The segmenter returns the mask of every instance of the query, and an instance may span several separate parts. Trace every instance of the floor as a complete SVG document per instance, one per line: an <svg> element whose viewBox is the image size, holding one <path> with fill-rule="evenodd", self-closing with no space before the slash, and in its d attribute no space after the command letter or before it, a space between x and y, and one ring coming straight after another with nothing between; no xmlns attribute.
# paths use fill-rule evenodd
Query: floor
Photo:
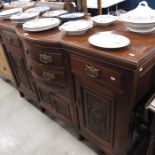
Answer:
<svg viewBox="0 0 155 155"><path fill-rule="evenodd" d="M96 155L98 154L85 144L77 140L73 133L69 132L65 129L65 125L61 121L57 121L53 120L46 115L42 113L32 105L24 99L20 97L16 89L1 79L0 80L0 155Z"/></svg>

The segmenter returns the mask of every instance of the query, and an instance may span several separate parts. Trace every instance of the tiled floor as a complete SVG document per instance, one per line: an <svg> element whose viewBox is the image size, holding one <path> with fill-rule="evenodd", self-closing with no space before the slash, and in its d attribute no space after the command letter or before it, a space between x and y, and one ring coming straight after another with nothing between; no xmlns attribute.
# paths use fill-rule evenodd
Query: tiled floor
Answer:
<svg viewBox="0 0 155 155"><path fill-rule="evenodd" d="M76 139L71 133L67 131L61 126L34 107L29 103L19 96L19 93L11 86L7 83L0 79L0 155L98 155L94 151Z"/></svg>

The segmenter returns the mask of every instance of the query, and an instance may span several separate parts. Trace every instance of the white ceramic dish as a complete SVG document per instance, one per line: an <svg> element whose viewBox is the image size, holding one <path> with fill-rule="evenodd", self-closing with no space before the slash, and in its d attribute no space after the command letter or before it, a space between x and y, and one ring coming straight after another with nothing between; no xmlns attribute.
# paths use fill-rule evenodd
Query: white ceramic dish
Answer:
<svg viewBox="0 0 155 155"><path fill-rule="evenodd" d="M130 40L126 37L118 34L115 34L110 31L105 31L107 32L100 32L93 35L89 37L88 42L93 45L101 48L114 49L115 49L119 48L124 47L130 44Z"/></svg>
<svg viewBox="0 0 155 155"><path fill-rule="evenodd" d="M47 6L43 6L41 7L37 7L31 8L26 10L25 12L36 12L43 13L49 10L51 8Z"/></svg>
<svg viewBox="0 0 155 155"><path fill-rule="evenodd" d="M0 12L0 18L3 19L10 19L11 16L15 14L20 13L22 12L22 8L13 8L15 9L10 9Z"/></svg>
<svg viewBox="0 0 155 155"><path fill-rule="evenodd" d="M52 10L54 11L49 11L44 13L42 16L45 17L57 17L63 14L65 14L69 12L66 10Z"/></svg>
<svg viewBox="0 0 155 155"><path fill-rule="evenodd" d="M113 23L117 20L117 17L116 17L112 15L99 15L95 16L89 19L95 22L94 23L98 25L105 26L109 25Z"/></svg>
<svg viewBox="0 0 155 155"><path fill-rule="evenodd" d="M66 34L71 35L79 35L83 34L89 29L93 27L93 22L88 20L78 20L74 21L70 21L65 23L59 27L60 30L66 32Z"/></svg>
<svg viewBox="0 0 155 155"><path fill-rule="evenodd" d="M86 14L82 12L72 12L74 13L63 14L59 16L60 19L69 20L73 20L81 18L85 16Z"/></svg>
<svg viewBox="0 0 155 155"><path fill-rule="evenodd" d="M37 19L29 21L23 24L23 29L29 31L33 31L37 32L38 31L42 31L53 28L59 25L60 24L60 20L56 18L39 18L41 19Z"/></svg>
<svg viewBox="0 0 155 155"><path fill-rule="evenodd" d="M144 2L140 2L136 9L133 10L126 13L120 15L119 17L120 21L124 22L126 27L131 31L138 32L140 33L143 32L143 29L146 33L147 31L149 32L154 29L155 25L155 10L151 9L148 5L146 1L142 1Z"/></svg>
<svg viewBox="0 0 155 155"><path fill-rule="evenodd" d="M21 13L14 15L13 14L10 18L13 22L17 24L21 24L31 20L39 18L39 12L23 12L25 13Z"/></svg>

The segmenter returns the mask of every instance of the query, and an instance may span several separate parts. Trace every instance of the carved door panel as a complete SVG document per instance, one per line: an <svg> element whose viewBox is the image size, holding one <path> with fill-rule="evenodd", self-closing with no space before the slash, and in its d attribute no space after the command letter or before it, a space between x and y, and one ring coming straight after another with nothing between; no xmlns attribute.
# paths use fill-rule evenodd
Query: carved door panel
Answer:
<svg viewBox="0 0 155 155"><path fill-rule="evenodd" d="M58 97L55 95L51 93L51 95L50 93L51 98L55 104L57 113L60 117L66 121L70 121L68 122L72 121L71 114L72 109L70 103L63 99L64 98Z"/></svg>
<svg viewBox="0 0 155 155"><path fill-rule="evenodd" d="M79 79L81 80L76 80L77 90L77 98L78 110L78 114L80 122L80 132L84 135L90 139L91 139L97 143L102 144L108 148L108 146L110 150L113 146L114 140L113 142L114 136L114 130L115 108L116 100L115 102L115 97L113 92L101 86L97 85L97 84L84 79Z"/></svg>
<svg viewBox="0 0 155 155"><path fill-rule="evenodd" d="M40 103L42 106L43 107L47 110L52 111L50 110L55 110L55 106L56 107L54 102L53 101L52 99L51 101L49 90L45 88L41 87L41 85L40 85L36 87L38 88L37 89L39 96Z"/></svg>
<svg viewBox="0 0 155 155"><path fill-rule="evenodd" d="M19 57L14 56L12 53L9 53L9 57L11 60L15 74L19 87L22 87L27 89L31 91L32 91L32 89L27 75L25 65L23 58L19 56Z"/></svg>

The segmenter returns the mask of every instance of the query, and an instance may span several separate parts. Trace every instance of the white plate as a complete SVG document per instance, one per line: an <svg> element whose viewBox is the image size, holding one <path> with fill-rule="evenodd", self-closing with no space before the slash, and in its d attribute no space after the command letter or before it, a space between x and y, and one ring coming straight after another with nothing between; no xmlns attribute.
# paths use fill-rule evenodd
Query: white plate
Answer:
<svg viewBox="0 0 155 155"><path fill-rule="evenodd" d="M47 11L51 8L47 6L43 6L41 7L37 7L31 8L26 10L25 12L38 12L42 13Z"/></svg>
<svg viewBox="0 0 155 155"><path fill-rule="evenodd" d="M68 11L66 10L56 10L52 11L49 11L43 14L42 16L45 17L56 17L63 14L68 13Z"/></svg>
<svg viewBox="0 0 155 155"><path fill-rule="evenodd" d="M9 16L16 13L22 12L22 8L13 8L15 9L10 9L0 12L0 16Z"/></svg>
<svg viewBox="0 0 155 155"><path fill-rule="evenodd" d="M64 14L59 16L59 18L64 19L76 19L84 17L86 14L82 12L74 12L72 13Z"/></svg>
<svg viewBox="0 0 155 155"><path fill-rule="evenodd" d="M117 17L110 15L98 15L91 18L92 22L93 21L98 25L106 26L107 25L111 24L116 21Z"/></svg>
<svg viewBox="0 0 155 155"><path fill-rule="evenodd" d="M12 20L22 20L32 18L38 16L39 16L39 12L22 12L24 13L19 13L15 15L13 15L9 18Z"/></svg>
<svg viewBox="0 0 155 155"><path fill-rule="evenodd" d="M105 48L114 49L124 47L130 44L130 40L126 37L118 34L115 34L110 31L105 31L107 32L100 32L93 35L89 37L88 42L93 45L98 47Z"/></svg>
<svg viewBox="0 0 155 155"><path fill-rule="evenodd" d="M35 29L31 29L25 28L24 27L22 28L26 31L33 32L38 32L48 30L53 28L57 26L52 27L54 26L47 26L47 27Z"/></svg>
<svg viewBox="0 0 155 155"><path fill-rule="evenodd" d="M48 29L53 28L59 25L60 24L60 20L56 18L39 18L41 19L37 19L29 21L23 24L23 28L24 30L33 31L42 31Z"/></svg>

